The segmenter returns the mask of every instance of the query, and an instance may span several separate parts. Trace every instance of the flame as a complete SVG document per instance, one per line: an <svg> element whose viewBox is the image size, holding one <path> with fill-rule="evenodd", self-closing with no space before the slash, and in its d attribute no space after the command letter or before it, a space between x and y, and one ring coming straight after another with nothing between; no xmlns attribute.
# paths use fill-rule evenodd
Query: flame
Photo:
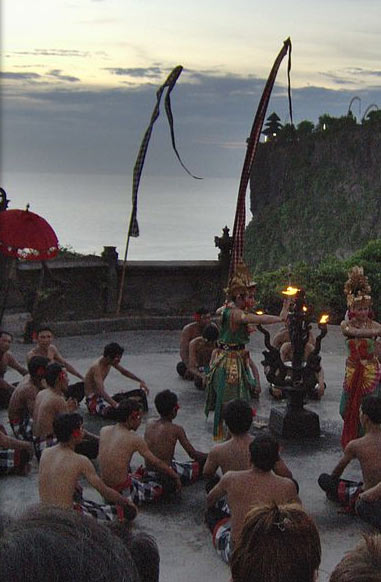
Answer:
<svg viewBox="0 0 381 582"><path fill-rule="evenodd" d="M300 289L292 287L293 286L288 286L286 290L281 293L287 296L293 296L297 294L300 290Z"/></svg>
<svg viewBox="0 0 381 582"><path fill-rule="evenodd" d="M320 319L319 323L322 324L327 324L329 319L329 315L323 314Z"/></svg>
<svg viewBox="0 0 381 582"><path fill-rule="evenodd" d="M303 312L307 312L308 310L307 306L303 306L302 308Z"/></svg>
<svg viewBox="0 0 381 582"><path fill-rule="evenodd" d="M265 313L261 310L259 310L255 312L257 315L262 315Z"/></svg>

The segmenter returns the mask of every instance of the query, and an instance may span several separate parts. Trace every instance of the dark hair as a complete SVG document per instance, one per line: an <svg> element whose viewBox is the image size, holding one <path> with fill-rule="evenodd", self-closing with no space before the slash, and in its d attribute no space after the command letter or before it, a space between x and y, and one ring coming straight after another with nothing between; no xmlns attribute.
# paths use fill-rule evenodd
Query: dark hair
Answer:
<svg viewBox="0 0 381 582"><path fill-rule="evenodd" d="M45 377L47 367L50 362L48 358L41 356L33 356L30 360L27 365L29 373L32 379L40 379Z"/></svg>
<svg viewBox="0 0 381 582"><path fill-rule="evenodd" d="M171 413L178 402L178 398L176 394L168 389L158 393L155 398L154 401L155 406L160 416L167 416Z"/></svg>
<svg viewBox="0 0 381 582"><path fill-rule="evenodd" d="M57 438L58 442L65 443L69 441L72 435L73 431L80 428L83 423L83 419L81 415L77 413L61 413L56 416L53 421L53 427L54 433Z"/></svg>
<svg viewBox="0 0 381 582"><path fill-rule="evenodd" d="M304 582L313 582L315 572L319 567L321 559L321 546L319 534L315 524L299 504L288 504L280 506L272 505L256 506L247 514L241 534L234 549L231 560L232 582L287 582L291 581Z"/></svg>
<svg viewBox="0 0 381 582"><path fill-rule="evenodd" d="M250 405L245 401L241 399L235 399L226 403L223 409L223 418L230 432L236 435L245 433L251 428L253 414Z"/></svg>
<svg viewBox="0 0 381 582"><path fill-rule="evenodd" d="M0 338L3 335L8 335L13 341L13 334L5 330L0 330Z"/></svg>
<svg viewBox="0 0 381 582"><path fill-rule="evenodd" d="M56 362L52 362L47 365L45 376L45 379L47 383L50 387L54 388L57 379L64 368L64 366Z"/></svg>
<svg viewBox="0 0 381 582"><path fill-rule="evenodd" d="M202 333L202 337L208 341L216 341L218 337L219 333L218 328L213 324L209 324L203 329Z"/></svg>
<svg viewBox="0 0 381 582"><path fill-rule="evenodd" d="M123 582L139 582L139 577L133 559L125 544L105 526L97 522L94 518L81 515L77 512L47 505L42 505L30 509L21 517L4 523L0 539L0 582L10 581L15 582L82 582L86 581L109 582L114 579Z"/></svg>
<svg viewBox="0 0 381 582"><path fill-rule="evenodd" d="M375 396L371 395L366 395L363 399L361 403L361 409L364 414L370 418L371 422L377 424L381 424L381 399Z"/></svg>
<svg viewBox="0 0 381 582"><path fill-rule="evenodd" d="M53 332L51 328L49 326L41 325L41 326L37 328L36 332L37 336L42 332L46 331L52 333L53 335Z"/></svg>
<svg viewBox="0 0 381 582"><path fill-rule="evenodd" d="M114 359L115 357L122 356L124 352L124 348L117 343L115 342L110 342L112 343L107 344L104 349L103 356L109 358Z"/></svg>
<svg viewBox="0 0 381 582"><path fill-rule="evenodd" d="M262 434L258 436L250 443L249 448L252 463L257 468L267 472L273 469L276 463L279 459L279 445L276 439L269 434Z"/></svg>
<svg viewBox="0 0 381 582"><path fill-rule="evenodd" d="M125 524L118 522L113 522L110 525L111 531L122 540L130 552L137 568L140 578L140 582L159 582L160 559L158 547L154 538L146 533L140 532L136 533L131 531Z"/></svg>
<svg viewBox="0 0 381 582"><path fill-rule="evenodd" d="M201 316L204 315L211 313L209 312L211 311L204 307L200 307L194 312L199 315Z"/></svg>
<svg viewBox="0 0 381 582"><path fill-rule="evenodd" d="M329 582L379 582L380 578L381 564L381 535L377 534L371 535L363 534L363 540L352 550L345 555L341 561L337 564L330 577Z"/></svg>
<svg viewBox="0 0 381 582"><path fill-rule="evenodd" d="M126 422L129 417L134 411L138 411L142 410L141 404L137 400L133 398L124 398L119 402L118 407L111 410L107 417L112 420L119 422Z"/></svg>

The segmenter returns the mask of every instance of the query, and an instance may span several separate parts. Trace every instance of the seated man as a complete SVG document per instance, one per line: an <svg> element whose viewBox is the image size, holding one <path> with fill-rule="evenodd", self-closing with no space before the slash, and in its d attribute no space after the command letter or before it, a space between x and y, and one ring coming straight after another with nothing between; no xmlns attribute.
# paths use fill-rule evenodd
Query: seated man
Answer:
<svg viewBox="0 0 381 582"><path fill-rule="evenodd" d="M194 322L188 324L182 329L180 340L180 356L181 360L176 367L178 374L186 379L191 379L191 375L187 374L187 371L189 367L189 343L195 338L201 336L204 328L211 323L211 316L209 311L205 308L201 306L194 314Z"/></svg>
<svg viewBox="0 0 381 582"><path fill-rule="evenodd" d="M56 505L63 508L74 509L84 515L92 516L97 519L110 521L116 519L134 519L137 513L136 507L128 498L124 497L106 485L98 475L89 459L75 452L75 448L81 443L84 434L82 417L76 413L64 413L54 417L53 428L58 444L44 450L41 456L39 471L39 489L40 501L44 504ZM83 499L81 490L78 486L78 481L81 477L85 478L95 489L109 501L115 505L104 505Z"/></svg>
<svg viewBox="0 0 381 582"><path fill-rule="evenodd" d="M148 410L146 395L149 391L144 381L120 365L120 363L124 350L119 344L113 342L106 345L102 356L93 363L87 372L85 378L85 386L86 404L91 415L107 416L113 408L117 407L119 402L122 398L135 397L140 401L144 410ZM104 382L112 367L114 368L124 376L137 382L141 385L139 390L120 393L112 398L106 391Z"/></svg>
<svg viewBox="0 0 381 582"><path fill-rule="evenodd" d="M156 395L154 402L160 418L151 421L147 424L144 437L150 451L170 467L179 475L182 485L187 485L192 483L198 479L202 473L202 468L207 456L206 454L195 449L189 441L182 426L171 422L176 418L179 408L177 395L169 390L164 390ZM192 460L193 461L179 462L174 459L175 448L178 441ZM158 478L152 465L149 461L146 464L146 473L154 478Z"/></svg>
<svg viewBox="0 0 381 582"><path fill-rule="evenodd" d="M7 408L9 403L10 398L15 388L3 379L8 367L14 369L22 375L24 376L28 373L26 369L18 363L13 354L9 351L13 338L11 334L5 331L0 331L0 408Z"/></svg>
<svg viewBox="0 0 381 582"><path fill-rule="evenodd" d="M300 503L295 483L290 479L277 475L272 471L279 460L279 446L276 440L269 435L261 435L253 439L249 447L251 462L251 468L247 470L233 471L228 471L208 494L207 499L207 508L214 508L218 500L226 496L231 512L231 518L225 518L216 522L208 521L209 527L213 533L213 542L217 552L224 561L228 562L235 542L239 537L247 513L255 505L276 503L281 504L295 501Z"/></svg>
<svg viewBox="0 0 381 582"><path fill-rule="evenodd" d="M364 436L350 441L345 448L343 456L330 475L324 473L320 475L318 482L320 486L326 493L328 498L341 504L349 511L357 514L363 519L381 530L381 458L379 453L381 445L381 399L368 394L363 400L360 409L360 422L365 432ZM347 481L349 480L339 479L347 465L354 459L358 460L360 464L364 482Z"/></svg>
<svg viewBox="0 0 381 582"><path fill-rule="evenodd" d="M44 326L39 328L37 332L37 345L27 353L27 362L34 356L41 356L47 358L52 362L56 362L60 364L71 374L82 380L85 378L70 364L62 356L55 345L52 344L53 336L52 330L48 327Z"/></svg>
<svg viewBox="0 0 381 582"><path fill-rule="evenodd" d="M189 344L189 366L187 374L188 376L193 378L196 387L204 390L205 386L206 375L209 370L209 365L212 353L216 346L218 335L218 328L213 324L209 324L203 330L202 335L193 339Z"/></svg>
<svg viewBox="0 0 381 582"><path fill-rule="evenodd" d="M0 424L0 476L12 474L26 475L29 470L29 462L33 455L33 448L31 443L25 442L8 436L3 426Z"/></svg>
<svg viewBox="0 0 381 582"><path fill-rule="evenodd" d="M11 427L16 438L31 441L33 440L32 421L33 423L33 413L36 397L39 391L43 389L42 381L45 377L47 365L49 364L49 360L41 356L33 356L28 363L28 368L29 374L25 376L15 389L11 397L8 408L8 416Z"/></svg>
<svg viewBox="0 0 381 582"><path fill-rule="evenodd" d="M139 504L145 501L154 501L163 495L163 488L159 480L143 479L141 474L130 474L130 464L133 454L137 452L160 473L164 473L173 483L173 489L181 489L180 480L176 472L166 463L154 456L141 436L135 433L141 423L142 411L139 403L135 400L128 398L121 401L119 405L110 416L112 420L117 420L117 424L103 427L100 432L99 459L99 465L102 479L108 486L132 499L133 502Z"/></svg>
<svg viewBox="0 0 381 582"><path fill-rule="evenodd" d="M363 534L363 538L354 549L346 553L340 562L336 566L329 579L329 582L379 582L381 569L381 534L368 535Z"/></svg>

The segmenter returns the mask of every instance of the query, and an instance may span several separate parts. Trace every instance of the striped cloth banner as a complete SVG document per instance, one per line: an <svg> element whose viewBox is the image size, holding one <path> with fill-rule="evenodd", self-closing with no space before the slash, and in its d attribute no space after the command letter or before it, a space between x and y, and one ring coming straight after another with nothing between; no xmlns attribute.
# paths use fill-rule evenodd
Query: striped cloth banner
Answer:
<svg viewBox="0 0 381 582"><path fill-rule="evenodd" d="M234 272L238 262L243 256L244 236L246 212L246 192L257 148L273 86L275 81L278 70L285 55L289 52L288 71L288 95L291 125L293 123L292 112L290 81L291 59L291 41L289 37L285 42L275 61L269 76L260 101L253 124L248 142L246 154L241 176L238 195L233 233L233 243L229 274L229 278Z"/></svg>
<svg viewBox="0 0 381 582"><path fill-rule="evenodd" d="M151 117L149 125L144 135L135 164L133 172L132 201L132 211L129 229L128 236L135 237L139 237L139 228L137 220L137 198L140 181L146 155L154 123L159 116L160 110L160 104L163 92L167 87L167 92L165 98L165 108L170 128L172 146L180 163L187 173L194 178L201 179L193 176L183 163L178 152L175 141L173 119L171 108L170 94L174 87L183 69L180 65L175 67L161 86L156 93L157 101Z"/></svg>

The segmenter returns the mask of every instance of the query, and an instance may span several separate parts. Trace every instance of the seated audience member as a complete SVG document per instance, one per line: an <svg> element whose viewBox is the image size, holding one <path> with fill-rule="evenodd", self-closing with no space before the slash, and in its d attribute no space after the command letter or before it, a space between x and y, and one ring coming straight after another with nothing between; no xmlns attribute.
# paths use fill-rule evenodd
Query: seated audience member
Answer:
<svg viewBox="0 0 381 582"><path fill-rule="evenodd" d="M31 441L33 440L33 433L32 429L33 417L33 413L36 397L39 391L45 388L43 381L45 377L46 369L49 362L47 358L40 356L33 356L28 363L28 370L29 374L25 376L15 389L11 397L8 408L8 416L11 427L16 438Z"/></svg>
<svg viewBox="0 0 381 582"><path fill-rule="evenodd" d="M118 424L102 427L100 432L99 455L99 465L102 478L108 486L130 498L137 504L156 500L163 495L163 487L158 476L155 481L142 472L130 474L130 464L133 454L137 452L152 466L158 471L159 476L162 472L168 477L168 481L173 482L173 490L181 488L180 480L176 472L166 463L155 456L149 449L144 439L136 433L141 423L142 411L138 402L129 398L121 401L118 407L113 412L109 419L116 420Z"/></svg>
<svg viewBox="0 0 381 582"><path fill-rule="evenodd" d="M26 475L29 471L29 462L33 455L33 448L31 443L19 440L8 436L3 426L0 423L0 476L12 474Z"/></svg>
<svg viewBox="0 0 381 582"><path fill-rule="evenodd" d="M189 344L189 361L188 376L193 378L196 387L202 390L205 386L205 377L209 370L209 365L212 353L216 346L218 335L218 328L213 324L209 324L203 330L202 335L193 339Z"/></svg>
<svg viewBox="0 0 381 582"><path fill-rule="evenodd" d="M213 534L213 542L217 552L225 562L229 562L231 551L239 538L246 515L253 506L273 503L282 504L294 501L300 502L295 483L290 479L276 475L273 471L275 465L279 460L279 444L271 435L260 435L253 440L249 446L251 461L251 468L247 470L233 471L228 471L208 494L207 499L208 510L206 514L206 521ZM227 502L231 512L231 517L226 517L221 520L217 521L214 509L215 504L223 497L227 497Z"/></svg>
<svg viewBox="0 0 381 582"><path fill-rule="evenodd" d="M247 515L239 538L234 549L231 559L232 582L314 582L318 579L317 575L321 560L321 547L319 533L313 521L298 504L274 505L255 506Z"/></svg>
<svg viewBox="0 0 381 582"><path fill-rule="evenodd" d="M37 345L27 353L27 361L28 363L33 356L41 356L49 359L50 362L56 362L60 364L71 374L82 380L85 378L67 361L62 356L55 345L52 344L53 338L53 334L50 328L42 325L37 332Z"/></svg>
<svg viewBox="0 0 381 582"><path fill-rule="evenodd" d="M330 577L329 582L380 582L381 578L381 535L378 534L374 535L363 535L363 540L352 550L346 553L342 560L337 564Z"/></svg>
<svg viewBox="0 0 381 582"><path fill-rule="evenodd" d="M108 527L78 513L57 507L43 505L28 509L25 513L16 519L2 518L0 522L0 582L110 582L114 581L125 582L141 582L133 559L127 547Z"/></svg>
<svg viewBox="0 0 381 582"><path fill-rule="evenodd" d="M111 412L112 408L116 408L121 399L131 397L137 398L146 412L148 408L146 395L149 391L145 382L120 365L120 362L125 349L118 344L113 342L106 345L102 356L93 363L87 372L85 378L85 386L86 404L91 415L107 416ZM112 367L124 376L137 382L140 384L140 389L126 392L122 392L112 397L106 391L104 383Z"/></svg>
<svg viewBox="0 0 381 582"><path fill-rule="evenodd" d="M381 446L381 399L368 394L363 400L360 409L360 422L365 432L364 436L350 441L345 448L343 456L330 475L325 473L321 474L318 481L320 486L326 493L328 498L341 504L349 511L356 513L363 519L381 530L381 458L379 453ZM361 468L364 482L357 482L340 479L345 468L354 458L359 461Z"/></svg>
<svg viewBox="0 0 381 582"><path fill-rule="evenodd" d="M9 403L10 398L14 390L14 386L8 383L4 378L7 368L9 367L15 370L23 376L24 376L29 372L20 364L19 364L13 355L9 350L13 340L13 336L8 332L0 330L0 408L7 408Z"/></svg>
<svg viewBox="0 0 381 582"><path fill-rule="evenodd" d="M140 578L140 582L159 582L160 560L159 551L155 539L151 536L143 532L133 532L122 523L118 522L113 522L110 526L112 532L122 540L130 552L137 568Z"/></svg>
<svg viewBox="0 0 381 582"><path fill-rule="evenodd" d="M80 513L101 520L110 521L114 519L133 519L137 513L136 507L129 498L124 497L106 485L97 474L93 465L88 458L75 452L76 446L80 444L84 435L82 417L77 413L66 413L57 415L52 423L58 444L44 450L41 456L39 468L39 491L41 503L55 505L69 509L74 509ZM82 492L78 482L82 476L106 499L114 505L100 504L83 499Z"/></svg>
<svg viewBox="0 0 381 582"><path fill-rule="evenodd" d="M201 306L194 314L194 322L188 324L182 329L180 340L180 356L181 360L176 367L178 374L186 379L192 379L191 374L188 374L189 362L189 345L192 340L202 335L203 329L211 323L211 313L205 308Z"/></svg>
<svg viewBox="0 0 381 582"><path fill-rule="evenodd" d="M202 473L202 468L207 456L206 454L195 449L188 439L183 427L172 422L177 416L179 407L177 394L169 390L164 390L157 394L154 401L155 405L160 417L149 422L146 427L144 438L151 452L179 475L182 485L189 485L198 479ZM174 459L175 448L178 441L192 460L183 462L179 462ZM155 469L149 461L146 461L146 472L155 480L161 476L156 474Z"/></svg>

